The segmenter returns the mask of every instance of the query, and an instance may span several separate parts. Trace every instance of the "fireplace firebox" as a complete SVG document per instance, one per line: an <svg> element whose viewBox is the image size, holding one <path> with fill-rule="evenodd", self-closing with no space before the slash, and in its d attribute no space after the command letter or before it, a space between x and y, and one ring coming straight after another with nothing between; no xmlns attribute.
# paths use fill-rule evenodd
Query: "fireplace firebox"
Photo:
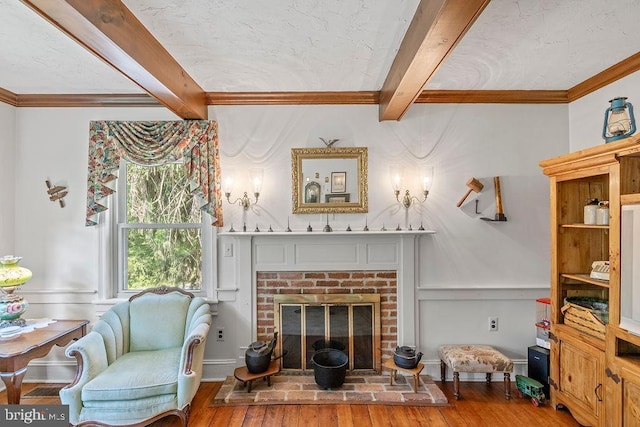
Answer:
<svg viewBox="0 0 640 427"><path fill-rule="evenodd" d="M277 352L286 355L281 358L281 367L285 370L306 372L313 369L311 360L316 350L323 348L336 348L344 352L349 359L348 370L356 372L381 372L380 294L285 294L283 295L274 295L274 326L280 337Z"/></svg>

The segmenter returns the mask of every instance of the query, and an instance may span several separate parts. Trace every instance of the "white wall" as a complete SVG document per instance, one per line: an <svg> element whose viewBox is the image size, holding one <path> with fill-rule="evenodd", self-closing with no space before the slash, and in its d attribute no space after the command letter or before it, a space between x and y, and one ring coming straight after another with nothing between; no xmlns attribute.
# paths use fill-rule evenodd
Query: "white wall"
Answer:
<svg viewBox="0 0 640 427"><path fill-rule="evenodd" d="M14 222L15 205L14 201L15 193L15 170L14 166L15 152L15 144L16 108L4 103L0 103L0 188L2 188L2 197L0 197L0 255L13 254L14 250L14 232L13 228Z"/></svg>
<svg viewBox="0 0 640 427"><path fill-rule="evenodd" d="M244 106L210 107L210 118L218 120L223 172L225 167L243 168L254 164L266 169L260 202L246 213L239 207L225 204L225 231L232 223L237 230L246 221L248 228L284 229L289 219L291 228L301 230L310 224L319 231L327 221L325 215L292 215L290 149L294 147L324 147L319 138L341 138L336 147L367 146L369 154L369 214L338 214L328 217L334 229L371 227L424 226L438 231L425 245L425 258L421 260L420 285L421 350L434 362L436 346L446 342L491 342L516 358L525 359L526 347L534 342L535 297L548 295L549 278L548 183L537 162L569 151L568 107L564 105L414 105L400 122L378 122L377 106ZM88 125L90 120L167 120L176 118L163 108L21 108L16 110L15 195L15 222L3 215L0 230L15 228L15 254L24 257L22 264L34 271L33 279L20 290L32 303L28 317L93 318L98 276L98 231L84 226ZM395 201L388 176L388 164L404 162L408 168L427 162L435 167L434 182L427 204L410 208L406 213ZM239 346L249 344L251 336L234 336L233 344L209 341L205 358L208 368L204 378L220 378L230 374L233 362L240 356ZM60 371L53 368L66 360L59 350L47 358L32 364L27 379L54 380L71 377L73 362L69 361ZM245 307L222 302L214 324L224 326L226 336L233 336L236 325L245 333L248 313ZM504 211L509 221L501 223L480 221L479 216L494 217L493 177L498 174L501 178ZM44 180L69 187L65 209L48 200ZM479 194L470 196L467 203L458 209L455 204L467 190L465 183L470 177L478 177L486 188ZM489 335L485 327L488 314L500 316L500 330ZM407 171L406 188L419 195L418 176ZM234 186L236 193L248 188L248 176ZM481 214L475 214L475 197ZM0 121L6 115L0 107Z"/></svg>
<svg viewBox="0 0 640 427"><path fill-rule="evenodd" d="M633 105L636 118L636 125L640 127L640 71L612 83L573 102L569 106L570 152L606 143L602 137L602 129L604 121L604 112L610 105L610 100L617 97L627 97L629 102Z"/></svg>

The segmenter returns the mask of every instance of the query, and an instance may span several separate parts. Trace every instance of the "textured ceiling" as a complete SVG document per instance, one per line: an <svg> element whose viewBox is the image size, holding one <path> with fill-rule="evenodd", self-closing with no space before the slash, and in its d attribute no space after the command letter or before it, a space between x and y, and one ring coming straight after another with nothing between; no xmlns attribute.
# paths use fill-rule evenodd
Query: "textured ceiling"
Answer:
<svg viewBox="0 0 640 427"><path fill-rule="evenodd" d="M123 0L129 8L206 92L337 91L379 91L420 0L189 0ZM492 0L482 14L425 88L458 90L519 89L568 89L622 60L640 51L640 0ZM143 93L140 88L91 54L19 1L0 0L0 87L17 94L112 94Z"/></svg>

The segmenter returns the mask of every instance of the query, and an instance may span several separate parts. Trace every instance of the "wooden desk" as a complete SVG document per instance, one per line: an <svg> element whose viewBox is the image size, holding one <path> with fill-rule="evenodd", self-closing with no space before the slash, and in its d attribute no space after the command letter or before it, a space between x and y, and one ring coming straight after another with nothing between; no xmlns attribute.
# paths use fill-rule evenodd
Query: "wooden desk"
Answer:
<svg viewBox="0 0 640 427"><path fill-rule="evenodd" d="M88 320L59 320L43 328L36 329L32 332L24 333L15 339L8 341L0 341L0 376L6 387L8 404L20 404L21 388L22 380L27 370L27 365L32 359L46 356L54 345L64 346L73 340L77 340L87 333Z"/></svg>

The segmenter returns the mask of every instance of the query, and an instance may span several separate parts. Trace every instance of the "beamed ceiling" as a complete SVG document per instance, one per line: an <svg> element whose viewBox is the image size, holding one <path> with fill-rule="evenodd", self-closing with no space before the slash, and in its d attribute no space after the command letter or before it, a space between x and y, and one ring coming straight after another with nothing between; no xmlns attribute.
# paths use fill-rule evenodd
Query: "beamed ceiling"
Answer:
<svg viewBox="0 0 640 427"><path fill-rule="evenodd" d="M0 0L0 101L16 106L130 106L163 105L182 118L207 118L208 105L321 104L378 104L380 120L400 120L413 103L568 103L640 69L640 0L198 0Z"/></svg>

